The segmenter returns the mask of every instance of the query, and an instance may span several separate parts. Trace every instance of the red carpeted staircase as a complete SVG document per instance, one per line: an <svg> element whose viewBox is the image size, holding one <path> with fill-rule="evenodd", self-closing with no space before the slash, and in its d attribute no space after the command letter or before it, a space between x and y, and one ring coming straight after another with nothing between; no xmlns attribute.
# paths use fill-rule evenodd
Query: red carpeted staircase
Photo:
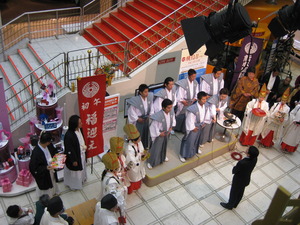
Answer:
<svg viewBox="0 0 300 225"><path fill-rule="evenodd" d="M180 23L182 19L203 15L208 16L209 12L218 11L228 4L229 0L195 0L190 2L189 0L135 0L126 3L125 7L118 8L116 12L110 13L108 17L104 17L100 21L93 24L92 28L86 28L83 36L94 45L100 45L109 44L99 48L100 52L113 62L127 62L128 67L124 69L122 64L121 69L128 74L180 38L183 34ZM189 3L183 7L182 7L185 3Z"/></svg>

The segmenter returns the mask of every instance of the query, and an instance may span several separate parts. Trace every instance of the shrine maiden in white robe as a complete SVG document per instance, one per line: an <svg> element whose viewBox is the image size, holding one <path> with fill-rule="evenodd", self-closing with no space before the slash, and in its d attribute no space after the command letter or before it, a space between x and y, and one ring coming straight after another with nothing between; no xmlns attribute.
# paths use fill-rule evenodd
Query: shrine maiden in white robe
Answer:
<svg viewBox="0 0 300 225"><path fill-rule="evenodd" d="M282 137L283 133L283 129L287 122L289 118L289 112L290 108L285 103L282 107L281 104L281 102L277 102L279 103L276 103L271 107L268 120L264 127L262 132L261 135L262 139L266 138L267 135L272 131L274 132L272 142L275 143ZM283 115L283 122L281 122L279 121L279 117L282 117Z"/></svg>
<svg viewBox="0 0 300 225"><path fill-rule="evenodd" d="M284 149L290 152L292 152L296 151L300 143L300 105L298 104L290 113L290 117L289 124L285 131L284 132L284 136L283 136L281 145L283 148Z"/></svg>
<svg viewBox="0 0 300 225"><path fill-rule="evenodd" d="M127 172L128 177L130 182L136 182L142 180L145 176L145 174L144 161L142 161L142 157L144 153L144 148L142 143L140 140L137 145L131 141L130 140L125 151L126 157L126 164L128 164L131 162L133 163L132 167Z"/></svg>
<svg viewBox="0 0 300 225"><path fill-rule="evenodd" d="M96 205L95 209L94 220L94 225L119 225L118 217L117 213L103 208L101 208L101 204L99 201Z"/></svg>
<svg viewBox="0 0 300 225"><path fill-rule="evenodd" d="M108 194L112 194L117 200L121 213L121 215L125 217L126 201L125 202L127 195L127 188L115 173L107 171L102 181L102 186L101 193L99 199L100 200L106 195Z"/></svg>
<svg viewBox="0 0 300 225"><path fill-rule="evenodd" d="M268 104L264 99L261 103L260 109L261 109L266 112L266 116L262 117L259 117L252 114L252 109L257 108L258 108L259 104L259 103L258 99L254 99L248 103L246 107L245 114L242 127L244 133L247 135L249 130L253 131L252 136L256 136L260 134L262 131L264 127L269 114L269 108Z"/></svg>

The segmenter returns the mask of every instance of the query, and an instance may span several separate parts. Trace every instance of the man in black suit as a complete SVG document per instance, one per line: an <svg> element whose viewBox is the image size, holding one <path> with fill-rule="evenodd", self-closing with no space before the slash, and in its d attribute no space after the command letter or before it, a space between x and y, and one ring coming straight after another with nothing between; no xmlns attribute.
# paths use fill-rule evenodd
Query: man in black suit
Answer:
<svg viewBox="0 0 300 225"><path fill-rule="evenodd" d="M249 185L250 181L251 174L257 162L257 157L259 154L259 150L254 146L250 146L248 150L247 151L247 157L237 163L237 165L233 168L232 173L234 174L232 182L232 186L231 188L230 195L228 203L221 202L220 205L225 208L228 209L236 208L239 203L242 199L245 188L245 187Z"/></svg>
<svg viewBox="0 0 300 225"><path fill-rule="evenodd" d="M228 92L231 93L230 87L234 85L231 85L233 77L235 76L233 75L239 71L235 71L237 64L238 60L238 56L237 55L233 55L233 58L229 63L226 68L227 69L226 71L226 75L224 79L224 88L226 88L230 91Z"/></svg>
<svg viewBox="0 0 300 225"><path fill-rule="evenodd" d="M44 194L48 194L51 198L57 192L56 187L56 183L54 175L54 168L50 164L53 156L57 153L57 149L53 146L52 141L52 136L50 132L46 132L42 131L39 142L32 152L29 167L29 169L37 184L36 190L38 197Z"/></svg>

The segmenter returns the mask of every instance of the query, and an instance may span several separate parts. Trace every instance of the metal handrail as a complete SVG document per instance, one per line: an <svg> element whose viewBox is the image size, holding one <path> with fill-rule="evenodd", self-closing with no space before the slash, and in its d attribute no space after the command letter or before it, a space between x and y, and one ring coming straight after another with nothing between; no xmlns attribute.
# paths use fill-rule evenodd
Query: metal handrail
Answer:
<svg viewBox="0 0 300 225"><path fill-rule="evenodd" d="M66 53L60 53L58 54L42 64L37 68L32 71L28 74L24 76L15 82L15 84L18 83L27 78L33 73L34 73L39 70L52 61L56 58L61 55L63 55ZM5 89L5 91L12 88L15 85L13 84L9 86Z"/></svg>
<svg viewBox="0 0 300 225"><path fill-rule="evenodd" d="M50 72L56 70L60 73L56 78L56 80L64 81L63 84L64 84L62 89L70 87L70 80L71 80L80 74L80 76L87 76L91 74L91 66L87 64L97 60L97 66L99 59L106 56L106 55L101 54L98 49L96 55L88 55L80 56L76 58L70 56L70 54L78 51L82 51L87 50L93 48L97 49L106 46L115 44L123 46L124 49L119 52L124 53L124 62L117 62L123 64L123 69L124 73L120 76L116 76L115 80L116 79L126 76L128 64L130 62L138 57L150 48L153 48L160 40L168 39L168 43L173 43L173 38L169 40L170 36L181 27L175 27L169 28L167 33L163 36L159 34L156 30L153 35L157 35L160 37L155 42L151 41L152 44L143 50L143 51L131 58L130 57L130 44L136 39L150 30L155 26L159 24L163 21L173 16L173 21L177 21L179 17L175 15L181 9L193 1L194 0L189 0L189 1L172 12L134 37L127 41L112 43L90 47L83 48L69 51L65 53L61 53L44 63L36 69L32 71L21 79L16 82L19 83L30 76L32 88L33 91L33 85L37 83L39 79L34 79L33 74L41 68L46 65L51 63L56 65ZM84 14L84 10L89 6L96 1L93 1L88 4L79 12L82 12L80 16L81 17L80 24L81 22L80 28L82 28L84 22L85 22L83 18ZM24 103L28 103L33 102L35 95L36 97L35 91L31 99L24 99ZM55 59L62 56L64 61L56 64ZM216 1L209 5L211 7L217 3L224 5L218 1ZM8 91L15 85L10 85L4 92ZM18 110L15 106L14 109L9 112L13 113ZM13 101L13 96L6 99L9 101ZM24 92L25 94L26 90L25 88L18 92L19 93ZM11 121L11 123L15 125L18 121ZM126 2L130 0L122 0L121 3ZM41 77L45 77L48 73L41 75ZM200 12L201 14L205 10L207 10L207 5L204 10ZM68 8L71 9L78 9L78 7ZM116 54L116 52L111 52L110 55ZM32 103L33 107L31 113L34 109L35 105ZM46 10L52 12L56 10ZM144 61L139 67L145 63ZM252 1L250 0L243 0L246 1ZM67 9L62 9L62 11ZM141 61L140 59L137 60Z"/></svg>
<svg viewBox="0 0 300 225"><path fill-rule="evenodd" d="M72 7L60 9L43 10L30 12L26 12L17 17L4 25L0 27L1 43L0 49L0 53L3 59L7 61L7 50L14 45L18 43L22 40L26 38L30 41L35 38L54 36L68 32L69 31L63 31L62 25L70 25L70 23L78 23L79 27L78 31L82 33L85 26L85 20L92 21L98 19L116 8L124 5L128 0L122 0L118 1L115 5L111 5L111 0L101 0L101 8L100 5L100 0L94 0L81 7ZM44 18L35 19L31 17L40 14L42 14L47 17L47 13L51 19L56 19L55 23L48 24L48 22L43 22L50 26L48 30L45 26L35 25L31 25L34 23L40 22L48 19ZM73 17L75 18L69 21L63 22L62 23L61 19L70 17ZM38 31L35 31L31 28L36 28L38 26ZM18 26L16 30L11 30L17 26ZM105 11L100 11L103 7ZM60 18L60 13L64 14ZM21 23L22 27L20 29L19 27Z"/></svg>
<svg viewBox="0 0 300 225"><path fill-rule="evenodd" d="M175 18L172 20L175 21L176 20L176 13L180 11L179 10L185 7L192 2L194 1L192 0L189 1L181 6L177 9L167 15L163 18L158 21L134 37L129 40L126 44L126 52L130 52L129 49L130 44L136 39L141 36L145 33L152 29L154 27L161 23L163 21L170 18L173 15L175 15ZM130 59L128 59L129 57L127 54L126 59L126 64L136 59L143 54L149 49L154 45L152 45L146 49L143 49L143 51L139 53ZM213 3L208 6L202 11L197 14L198 16L209 8L218 3L220 3L222 5L218 0L217 1L213 1ZM177 27L174 31L173 27L171 31L168 35L172 33L176 30L178 29ZM143 65L145 63L142 63L139 67ZM137 69L136 67L135 69Z"/></svg>
<svg viewBox="0 0 300 225"><path fill-rule="evenodd" d="M155 26L159 24L164 20L168 18L172 15L174 14L184 7L188 4L194 1L192 0L190 0L190 1L186 3L171 13L167 15L166 16L155 23L139 34L134 37L127 42L133 42L131 41L137 38L146 32L150 30Z"/></svg>

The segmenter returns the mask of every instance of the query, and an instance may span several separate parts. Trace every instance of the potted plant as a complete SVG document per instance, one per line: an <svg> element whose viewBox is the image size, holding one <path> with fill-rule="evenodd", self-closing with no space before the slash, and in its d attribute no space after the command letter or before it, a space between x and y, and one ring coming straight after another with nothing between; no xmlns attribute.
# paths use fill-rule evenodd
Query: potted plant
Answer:
<svg viewBox="0 0 300 225"><path fill-rule="evenodd" d="M106 64L102 64L99 68L96 69L95 74L95 75L104 74L106 75L106 82L108 86L110 86L115 75L115 71L119 70L118 69L118 64L110 63L104 63Z"/></svg>

